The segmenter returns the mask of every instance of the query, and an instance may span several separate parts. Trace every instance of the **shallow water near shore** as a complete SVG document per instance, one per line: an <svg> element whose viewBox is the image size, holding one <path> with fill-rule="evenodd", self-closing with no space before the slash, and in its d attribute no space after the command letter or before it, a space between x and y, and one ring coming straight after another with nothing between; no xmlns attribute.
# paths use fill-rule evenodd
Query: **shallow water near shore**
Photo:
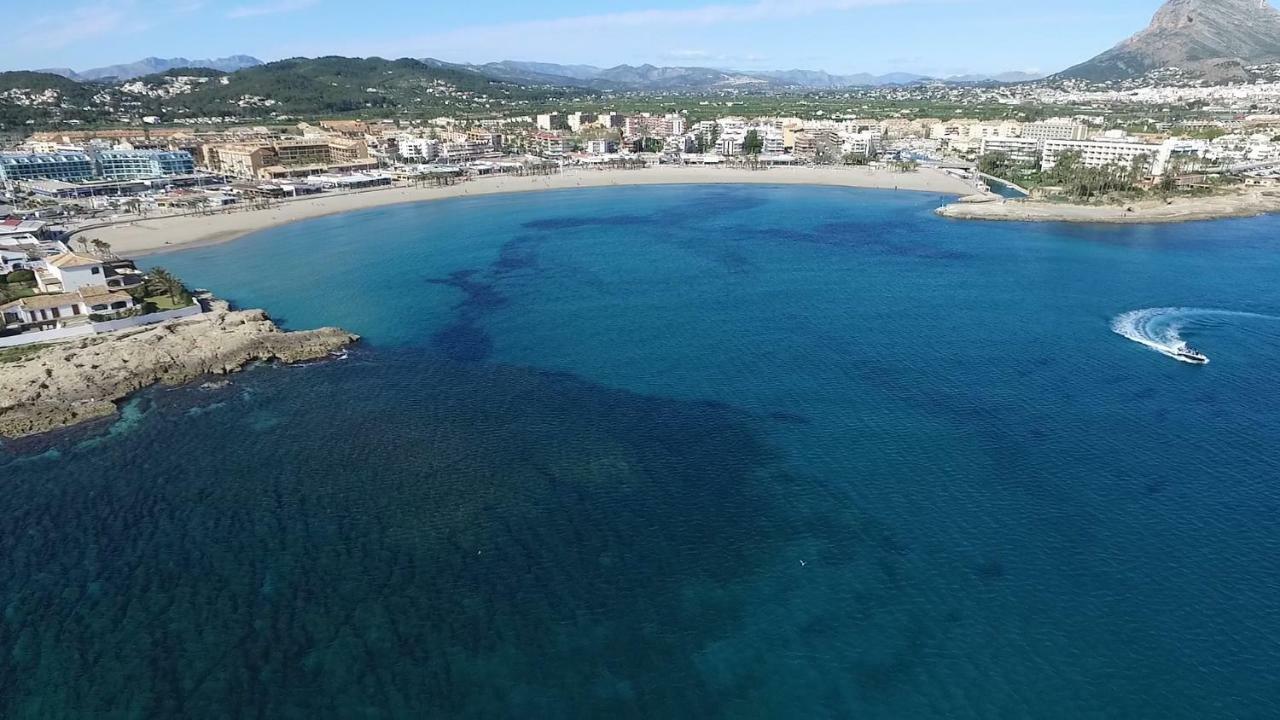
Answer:
<svg viewBox="0 0 1280 720"><path fill-rule="evenodd" d="M600 189L442 201L323 218L154 259L178 275L246 307L264 307L290 328L339 325L367 339L344 360L299 367L256 367L219 386L151 389L136 398L116 423L0 450L0 717L914 717L1268 717L1280 715L1280 353L1280 217L1156 227L1106 227L946 221L932 214L938 195L806 187L694 186ZM1192 368L1112 330L1117 318L1144 309L1189 309L1176 331L1213 360Z"/></svg>

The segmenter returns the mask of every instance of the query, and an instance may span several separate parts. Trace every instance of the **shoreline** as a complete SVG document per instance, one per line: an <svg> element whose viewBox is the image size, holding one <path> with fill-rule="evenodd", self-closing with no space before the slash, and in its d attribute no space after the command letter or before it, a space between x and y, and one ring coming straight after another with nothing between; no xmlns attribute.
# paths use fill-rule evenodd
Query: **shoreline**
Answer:
<svg viewBox="0 0 1280 720"><path fill-rule="evenodd" d="M237 209L205 215L179 215L138 219L103 227L75 229L71 233L108 242L116 255L137 257L230 242L258 231L302 221L372 208L454 198L587 188L663 185L742 184L777 185L800 185L927 192L955 196L971 195L976 189L961 179L929 167L906 173L859 167L817 168L774 168L759 171L731 168L656 167L632 170L572 170L548 176L487 176L444 187L413 187L402 185L341 193L328 193L276 202L270 209Z"/></svg>
<svg viewBox="0 0 1280 720"><path fill-rule="evenodd" d="M359 336L334 327L286 332L280 329L263 310L230 310L225 303L215 302L213 308L199 315L44 346L29 355L0 366L0 440L14 440L117 416L120 402L153 385L181 386L203 377L233 374L254 361L293 363L321 359L359 340Z"/></svg>
<svg viewBox="0 0 1280 720"><path fill-rule="evenodd" d="M1139 201L1121 205L1085 205L1021 199L1005 199L996 201L968 203L961 202L944 205L936 210L937 215L950 219L1031 222L1053 222L1111 224L1165 224L1220 219L1252 217L1280 212L1280 191L1247 190L1235 193L1200 197L1177 198L1169 201L1156 199Z"/></svg>

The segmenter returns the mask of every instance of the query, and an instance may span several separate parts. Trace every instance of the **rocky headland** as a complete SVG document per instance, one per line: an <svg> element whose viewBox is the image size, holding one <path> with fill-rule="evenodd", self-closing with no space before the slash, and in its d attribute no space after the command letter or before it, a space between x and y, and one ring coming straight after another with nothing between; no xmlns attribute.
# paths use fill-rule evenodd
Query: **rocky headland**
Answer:
<svg viewBox="0 0 1280 720"><path fill-rule="evenodd" d="M17 438L115 415L117 401L154 384L178 385L205 376L233 373L254 361L298 362L323 358L357 340L358 336L335 327L285 333L261 310L232 311L220 304L212 311L195 317L52 345L20 360L0 365L0 437Z"/></svg>
<svg viewBox="0 0 1280 720"><path fill-rule="evenodd" d="M935 211L938 215L954 219L1090 223L1170 223L1236 217L1245 217L1280 212L1280 191L1250 190L1202 197L1177 198L1168 200L1152 199L1120 204L1103 204L1091 205L1021 199L995 200L985 202L961 201L942 206Z"/></svg>

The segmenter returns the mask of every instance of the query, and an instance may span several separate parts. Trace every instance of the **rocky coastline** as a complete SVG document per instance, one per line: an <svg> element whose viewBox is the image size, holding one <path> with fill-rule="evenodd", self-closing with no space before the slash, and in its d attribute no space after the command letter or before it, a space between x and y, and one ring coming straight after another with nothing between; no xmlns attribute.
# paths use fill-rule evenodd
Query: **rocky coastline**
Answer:
<svg viewBox="0 0 1280 720"><path fill-rule="evenodd" d="M1090 205L1020 199L1005 200L969 198L936 209L938 215L951 219L1123 224L1169 223L1251 216L1280 212L1280 191L1253 190L1235 193L1164 200L1146 200L1119 205Z"/></svg>
<svg viewBox="0 0 1280 720"><path fill-rule="evenodd" d="M0 437L16 439L115 415L118 401L154 384L179 385L205 376L231 374L256 361L299 362L323 358L358 340L358 336L333 327L291 332L282 331L263 310L232 310L217 302L214 309L199 316L51 345L27 357L0 366Z"/></svg>

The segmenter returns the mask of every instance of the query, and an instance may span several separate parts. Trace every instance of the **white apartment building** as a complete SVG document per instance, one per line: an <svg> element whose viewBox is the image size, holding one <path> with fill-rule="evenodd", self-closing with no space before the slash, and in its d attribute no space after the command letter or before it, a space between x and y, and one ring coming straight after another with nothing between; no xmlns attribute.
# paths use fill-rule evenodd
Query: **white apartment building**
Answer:
<svg viewBox="0 0 1280 720"><path fill-rule="evenodd" d="M982 139L979 151L980 156L995 153L1003 153L1013 162L1031 166L1037 165L1041 158L1041 140L1028 138L1004 137L990 137Z"/></svg>
<svg viewBox="0 0 1280 720"><path fill-rule="evenodd" d="M410 136L400 136L397 141L397 145L400 156L408 160L416 162L429 162L435 160L439 154L440 141L433 138Z"/></svg>
<svg viewBox="0 0 1280 720"><path fill-rule="evenodd" d="M1087 138L1089 130L1087 126L1074 120L1058 118L1024 124L1021 128L1021 137L1040 140L1083 140Z"/></svg>
<svg viewBox="0 0 1280 720"><path fill-rule="evenodd" d="M682 135L687 131L687 123L685 117L677 113L669 113L663 116L656 116L645 113L640 115L628 116L624 121L624 136L630 139L645 137L668 137Z"/></svg>
<svg viewBox="0 0 1280 720"><path fill-rule="evenodd" d="M567 128L568 127L566 119L558 112L544 114L540 114L536 116L536 125L539 130L549 131Z"/></svg>
<svg viewBox="0 0 1280 720"><path fill-rule="evenodd" d="M973 120L958 119L956 120L944 120L931 125L929 129L928 137L932 139L967 139L970 135L969 127L977 122Z"/></svg>
<svg viewBox="0 0 1280 720"><path fill-rule="evenodd" d="M746 138L749 133L754 131L761 141L762 145L760 155L781 155L785 153L785 137L783 131L772 126L756 126L743 127L730 131L724 131L720 137L718 144L719 151L725 155L737 155L743 153Z"/></svg>
<svg viewBox="0 0 1280 720"><path fill-rule="evenodd" d="M1023 124L1016 121L1002 121L998 122L981 122L969 126L968 132L970 139L999 138L1012 138L1021 137Z"/></svg>
<svg viewBox="0 0 1280 720"><path fill-rule="evenodd" d="M1101 138L1094 140L1044 140L1042 146L1042 170L1051 170L1056 166L1063 155L1069 153L1078 153L1081 164L1087 167L1104 167L1110 165L1129 167L1139 158L1144 158L1143 162L1144 172L1154 175L1156 161L1162 146L1154 144L1140 142L1126 138Z"/></svg>
<svg viewBox="0 0 1280 720"><path fill-rule="evenodd" d="M616 141L605 139L594 140L588 141L586 145L586 150L589 154L596 155L606 155L616 153L618 148Z"/></svg>
<svg viewBox="0 0 1280 720"><path fill-rule="evenodd" d="M538 131L533 138L536 143L540 156L547 158L561 158L572 152L573 148L572 139L557 132L547 131Z"/></svg>
<svg viewBox="0 0 1280 720"><path fill-rule="evenodd" d="M1162 176L1169 170L1173 161L1179 158L1205 158L1211 154L1212 146L1208 141L1193 139L1175 139L1167 140L1161 144L1153 165L1153 176Z"/></svg>
<svg viewBox="0 0 1280 720"><path fill-rule="evenodd" d="M851 154L860 155L870 158L879 154L881 147L882 136L877 132L864 131L855 133L841 133L842 142L841 150L845 155Z"/></svg>

